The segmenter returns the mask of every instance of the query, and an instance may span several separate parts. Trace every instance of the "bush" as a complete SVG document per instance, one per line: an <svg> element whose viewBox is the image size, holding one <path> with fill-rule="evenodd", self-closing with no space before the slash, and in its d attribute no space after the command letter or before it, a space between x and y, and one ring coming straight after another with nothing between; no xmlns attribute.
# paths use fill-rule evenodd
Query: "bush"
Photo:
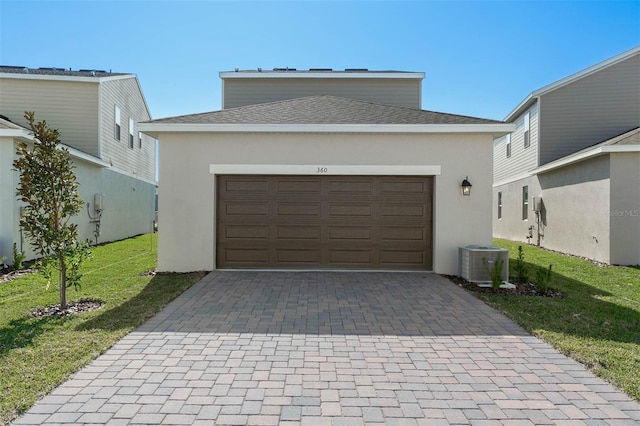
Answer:
<svg viewBox="0 0 640 426"><path fill-rule="evenodd" d="M15 270L19 270L23 269L23 262L26 256L24 252L22 251L18 251L17 249L17 245L14 241L13 246L13 260L12 269Z"/></svg>
<svg viewBox="0 0 640 426"><path fill-rule="evenodd" d="M526 283L528 282L528 268L524 260L524 252L521 244L518 247L518 254L514 264L515 279L517 282Z"/></svg>
<svg viewBox="0 0 640 426"><path fill-rule="evenodd" d="M548 269L541 268L536 271L536 283L538 290L541 294L546 295L550 289L552 270L552 265L549 265Z"/></svg>
<svg viewBox="0 0 640 426"><path fill-rule="evenodd" d="M502 269L505 261L501 259L501 255L499 253L495 261L487 261L486 258L483 258L483 262L491 279L491 286L494 291L498 290L502 284L504 280L502 276Z"/></svg>

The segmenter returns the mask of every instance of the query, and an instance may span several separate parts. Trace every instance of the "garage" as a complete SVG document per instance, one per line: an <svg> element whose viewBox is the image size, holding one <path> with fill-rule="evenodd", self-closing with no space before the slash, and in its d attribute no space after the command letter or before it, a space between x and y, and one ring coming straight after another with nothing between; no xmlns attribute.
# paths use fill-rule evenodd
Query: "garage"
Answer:
<svg viewBox="0 0 640 426"><path fill-rule="evenodd" d="M280 175L219 175L216 179L216 268L337 269L428 270L433 270L433 213L433 176L339 176L318 174L310 176Z"/></svg>

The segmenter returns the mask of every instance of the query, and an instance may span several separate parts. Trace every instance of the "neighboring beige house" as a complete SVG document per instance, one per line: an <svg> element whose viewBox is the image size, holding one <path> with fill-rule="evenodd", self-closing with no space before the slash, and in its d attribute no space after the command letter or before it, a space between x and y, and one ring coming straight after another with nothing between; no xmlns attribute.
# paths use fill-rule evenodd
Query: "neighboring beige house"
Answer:
<svg viewBox="0 0 640 426"><path fill-rule="evenodd" d="M494 139L514 130L514 126L497 121L428 111L419 109L422 73L277 69L273 71L222 72L224 110L155 120L140 124L139 129L159 139L160 216L158 266L159 271L187 271L238 268L288 269L349 269L424 270L457 275L458 246L491 243L491 147ZM473 186L471 195L463 197L460 184L467 177Z"/></svg>
<svg viewBox="0 0 640 426"><path fill-rule="evenodd" d="M606 263L634 265L640 264L640 142L638 136L640 121L640 46L535 91L525 98L504 120L516 125L516 131L494 140L493 237L533 243L551 249L582 256Z"/></svg>
<svg viewBox="0 0 640 426"><path fill-rule="evenodd" d="M87 208L75 219L79 226L81 237L98 243L116 240L151 231L154 215L155 169L155 140L137 130L137 123L151 118L145 99L136 76L132 74L123 74L92 70L73 71L49 68L0 67L0 170L0 257L5 256L12 262L12 246L15 241L19 250L25 250L29 259L34 256L19 227L20 206L15 194L19 178L12 165L16 155L16 143L32 141L24 115L24 111L35 111L37 121L46 120L50 127L60 130L61 141L69 150L74 163L81 194Z"/></svg>

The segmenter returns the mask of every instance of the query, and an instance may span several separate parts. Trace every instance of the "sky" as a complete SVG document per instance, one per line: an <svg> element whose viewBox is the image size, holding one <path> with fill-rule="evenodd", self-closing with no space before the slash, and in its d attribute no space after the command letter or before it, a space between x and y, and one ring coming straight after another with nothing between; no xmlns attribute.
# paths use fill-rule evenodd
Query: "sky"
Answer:
<svg viewBox="0 0 640 426"><path fill-rule="evenodd" d="M206 1L150 1L145 0L111 1L14 1L0 0L0 64L33 67L53 67L135 73L138 77L153 118L158 118L218 110L221 104L221 82L218 72L239 69L308 68L367 68L371 70L400 70L426 73L422 88L422 109L502 120L532 91L640 45L640 1L481 1Z"/></svg>

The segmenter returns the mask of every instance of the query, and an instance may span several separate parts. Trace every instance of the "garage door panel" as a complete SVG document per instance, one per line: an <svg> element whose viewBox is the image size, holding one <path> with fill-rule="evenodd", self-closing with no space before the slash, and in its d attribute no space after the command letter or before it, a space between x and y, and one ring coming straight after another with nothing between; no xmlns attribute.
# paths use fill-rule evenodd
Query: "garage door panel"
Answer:
<svg viewBox="0 0 640 426"><path fill-rule="evenodd" d="M368 203L357 204L351 203L352 204L342 203L329 203L328 205L327 214L329 218L334 217L372 217L374 212L373 207L370 202Z"/></svg>
<svg viewBox="0 0 640 426"><path fill-rule="evenodd" d="M278 240L300 240L320 242L321 238L322 230L320 225L315 225L307 226L301 225L297 226L283 225L276 225L275 230L276 236Z"/></svg>
<svg viewBox="0 0 640 426"><path fill-rule="evenodd" d="M382 226L380 229L380 241L413 241L426 242L427 233L425 227L421 226L415 226L411 227L407 226Z"/></svg>
<svg viewBox="0 0 640 426"><path fill-rule="evenodd" d="M321 182L316 179L310 180L291 180L281 181L283 180L277 182L277 193L283 193L288 194L293 192L297 193L306 194L320 194L321 190Z"/></svg>
<svg viewBox="0 0 640 426"><path fill-rule="evenodd" d="M295 220L294 216L314 217L319 218L321 214L321 207L320 203L280 203L276 205L276 216L287 216L287 219L291 220Z"/></svg>
<svg viewBox="0 0 640 426"><path fill-rule="evenodd" d="M429 270L432 266L432 177L360 176L219 176L217 202L217 267L259 268L370 269L408 269Z"/></svg>
<svg viewBox="0 0 640 426"><path fill-rule="evenodd" d="M285 265L283 264L312 265L321 265L321 249L275 249L276 258L275 260L278 264Z"/></svg>
<svg viewBox="0 0 640 426"><path fill-rule="evenodd" d="M371 226L344 226L328 225L328 241L330 242L334 240L347 241L355 241L374 242L374 228Z"/></svg>

